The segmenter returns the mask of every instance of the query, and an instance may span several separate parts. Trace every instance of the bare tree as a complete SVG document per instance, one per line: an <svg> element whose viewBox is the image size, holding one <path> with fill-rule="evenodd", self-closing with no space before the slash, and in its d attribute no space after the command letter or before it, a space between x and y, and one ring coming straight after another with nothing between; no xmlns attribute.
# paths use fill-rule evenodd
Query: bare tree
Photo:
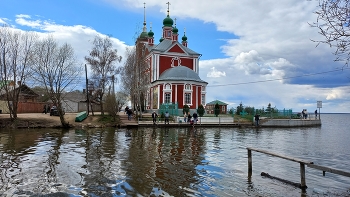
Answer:
<svg viewBox="0 0 350 197"><path fill-rule="evenodd" d="M32 32L22 32L5 26L0 28L0 79L3 83L2 86L4 94L8 103L10 114L11 121L17 119L17 111L19 99L20 91L20 86L24 84L30 73L29 65L31 65L34 53L33 52L35 43L37 39L37 35Z"/></svg>
<svg viewBox="0 0 350 197"><path fill-rule="evenodd" d="M322 43L328 44L331 47L335 47L336 49L334 53L336 57L335 61L344 61L346 66L348 66L350 58L350 49L349 51L350 43L350 16L350 0L319 0L319 10L316 11L317 16L317 21L310 25L319 29L319 33L324 37L324 40L318 41L313 40L319 44Z"/></svg>
<svg viewBox="0 0 350 197"><path fill-rule="evenodd" d="M117 68L115 63L119 63L121 61L122 57L117 54L117 49L113 49L113 45L110 37L108 36L102 37L96 36L93 42L93 47L89 54L89 56L85 56L85 60L91 67L93 77L94 81L95 89L97 97L100 102L101 114L104 115L103 100L108 86L113 76L118 75L121 69Z"/></svg>
<svg viewBox="0 0 350 197"><path fill-rule="evenodd" d="M78 66L76 60L74 56L74 50L70 45L66 43L61 46L60 47L54 39L50 36L38 42L36 46L35 55L35 65L32 67L34 72L33 77L45 88L53 103L57 108L62 126L65 127L69 127L69 123L65 122L64 113L62 106L63 98L62 96L66 89L76 81L81 73L82 69Z"/></svg>
<svg viewBox="0 0 350 197"><path fill-rule="evenodd" d="M122 86L124 90L130 97L131 102L133 105L136 101L135 102L136 87L136 82L137 77L135 72L136 68L136 55L135 48L127 48L126 51L126 55L125 53L126 59L124 65L122 69L121 79L122 81Z"/></svg>
<svg viewBox="0 0 350 197"><path fill-rule="evenodd" d="M134 107L140 116L142 116L142 111L145 107L146 97L149 86L149 66L147 65L145 57L146 50L143 46L141 49L137 49L134 47L126 50L126 60L123 68L122 75L122 80L124 91L129 93L131 101Z"/></svg>

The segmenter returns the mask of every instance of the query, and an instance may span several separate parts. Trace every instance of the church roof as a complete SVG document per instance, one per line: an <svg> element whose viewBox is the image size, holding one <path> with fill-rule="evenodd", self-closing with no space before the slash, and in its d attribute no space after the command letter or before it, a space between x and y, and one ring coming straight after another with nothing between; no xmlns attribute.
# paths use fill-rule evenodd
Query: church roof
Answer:
<svg viewBox="0 0 350 197"><path fill-rule="evenodd" d="M172 47L174 43L173 42L172 40L165 39L157 45L155 46L154 44L153 46L147 45L149 51L154 50L154 51L165 52ZM185 46L184 46L178 42L176 42L181 48L182 50L190 55L197 55L199 56L200 54L192 50Z"/></svg>
<svg viewBox="0 0 350 197"><path fill-rule="evenodd" d="M178 66L176 67L170 68L166 70L162 73L157 81L164 81L168 80L179 81L193 81L205 83L208 83L200 79L199 75L191 69L185 66Z"/></svg>

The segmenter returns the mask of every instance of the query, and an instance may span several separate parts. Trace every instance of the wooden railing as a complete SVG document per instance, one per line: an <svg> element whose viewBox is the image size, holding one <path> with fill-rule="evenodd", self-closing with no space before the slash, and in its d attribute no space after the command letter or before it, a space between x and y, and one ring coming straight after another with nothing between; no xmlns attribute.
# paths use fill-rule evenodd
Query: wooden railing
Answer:
<svg viewBox="0 0 350 197"><path fill-rule="evenodd" d="M306 165L311 168L317 169L323 171L323 176L325 176L325 172L328 172L344 176L350 177L350 173L336 169L331 168L314 164L314 162L301 159L287 156L279 154L264 150L248 147L247 146L248 154L248 176L251 177L252 175L252 153L250 152L254 151L258 152L277 157L295 162L298 162L300 165L300 179L301 177L300 187L301 189L305 189L307 188L306 184L305 175L305 165Z"/></svg>

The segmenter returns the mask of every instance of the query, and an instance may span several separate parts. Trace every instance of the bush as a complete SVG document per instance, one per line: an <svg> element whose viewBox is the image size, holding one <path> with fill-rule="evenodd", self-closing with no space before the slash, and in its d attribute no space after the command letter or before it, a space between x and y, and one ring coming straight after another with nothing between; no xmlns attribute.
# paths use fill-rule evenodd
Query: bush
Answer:
<svg viewBox="0 0 350 197"><path fill-rule="evenodd" d="M218 103L216 103L214 109L215 107L214 112L215 116L217 117L220 113L220 107Z"/></svg>
<svg viewBox="0 0 350 197"><path fill-rule="evenodd" d="M190 107L188 105L184 105L183 108L183 114L185 114L186 113L187 115L190 110Z"/></svg>
<svg viewBox="0 0 350 197"><path fill-rule="evenodd" d="M202 104L200 104L197 110L197 112L199 116L199 117L203 117L203 116L205 112L205 110Z"/></svg>

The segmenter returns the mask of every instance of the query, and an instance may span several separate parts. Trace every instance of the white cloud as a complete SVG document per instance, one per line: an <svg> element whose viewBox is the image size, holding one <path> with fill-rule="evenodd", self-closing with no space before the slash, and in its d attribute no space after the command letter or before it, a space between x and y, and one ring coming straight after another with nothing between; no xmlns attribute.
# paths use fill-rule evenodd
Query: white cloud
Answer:
<svg viewBox="0 0 350 197"><path fill-rule="evenodd" d="M310 41L311 39L318 40L322 39L315 28L311 28L308 23L316 22L315 11L318 5L318 1L306 1L286 0L279 2L272 0L257 1L259 0L241 1L223 0L214 4L210 1L190 0L192 1L178 0L170 5L170 16L185 20L191 18L198 19L204 23L215 24L218 30L231 33L234 39L228 39L221 49L227 58L207 60L200 60L200 78L209 83L207 91L207 101L218 99L236 106L242 101L245 105L259 107L265 106L269 103L278 108L292 108L295 112L307 107L316 106L316 100L324 101L325 111L350 111L350 94L347 87L324 87L311 78L303 85L293 84L281 78L329 70L342 65L342 63L333 62L332 49L323 44L315 48L316 43ZM21 25L30 27L44 34L50 33L58 40L72 44L79 58L83 63L83 58L91 47L91 42L96 34L100 34L94 28L81 25L67 26L56 24L50 21L37 20L27 15L18 15L16 22ZM125 0L119 1L103 0L117 7L134 11L135 8L142 9L144 0ZM146 6L147 10L157 10L165 15L167 7L165 1L155 0L148 0ZM123 55L126 47L125 43L117 38L112 39L121 56ZM148 13L147 14L159 15L159 13ZM0 24L7 21L0 19ZM314 80L323 82L328 79L323 80ZM182 6L186 4L186 10ZM220 84L225 86L213 86Z"/></svg>
<svg viewBox="0 0 350 197"><path fill-rule="evenodd" d="M207 77L212 78L225 77L226 75L227 74L223 71L224 72L216 70L215 67L212 67L211 70L211 72L207 73Z"/></svg>
<svg viewBox="0 0 350 197"><path fill-rule="evenodd" d="M37 20L39 19L34 20L31 16L27 15L17 15L18 18L16 20L17 23L24 26L28 26L36 30L40 31L39 35L44 36L49 34L53 36L58 42L63 43L68 43L72 45L75 51L75 53L79 62L84 63L84 57L88 55L88 51L92 48L92 41L96 35L103 35L92 28L81 25L67 26L53 23L47 20ZM118 51L119 55L124 55L127 45L123 42L116 38L112 38L113 44L114 42L114 46Z"/></svg>
<svg viewBox="0 0 350 197"><path fill-rule="evenodd" d="M30 15L23 14L19 14L15 16L18 18L25 18L30 19L31 18Z"/></svg>
<svg viewBox="0 0 350 197"><path fill-rule="evenodd" d="M0 19L0 24L6 24L5 20L1 18Z"/></svg>
<svg viewBox="0 0 350 197"><path fill-rule="evenodd" d="M340 89L331 89L327 95L326 100L334 100L344 98L344 90ZM349 96L350 96L349 94L348 96ZM350 97L349 97L347 98L350 98Z"/></svg>

